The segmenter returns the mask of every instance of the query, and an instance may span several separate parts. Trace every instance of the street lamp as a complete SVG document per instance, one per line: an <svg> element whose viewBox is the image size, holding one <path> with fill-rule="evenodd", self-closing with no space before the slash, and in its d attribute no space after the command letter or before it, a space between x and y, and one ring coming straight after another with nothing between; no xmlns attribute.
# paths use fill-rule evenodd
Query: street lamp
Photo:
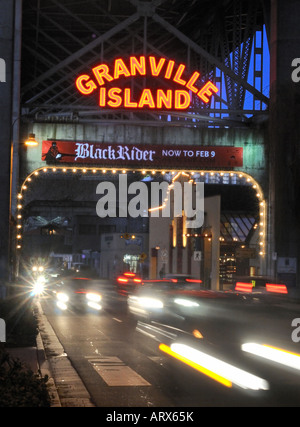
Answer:
<svg viewBox="0 0 300 427"><path fill-rule="evenodd" d="M29 147L33 147L38 145L38 141L35 138L35 134L31 133L28 136L28 137L25 142L24 141L25 146Z"/></svg>

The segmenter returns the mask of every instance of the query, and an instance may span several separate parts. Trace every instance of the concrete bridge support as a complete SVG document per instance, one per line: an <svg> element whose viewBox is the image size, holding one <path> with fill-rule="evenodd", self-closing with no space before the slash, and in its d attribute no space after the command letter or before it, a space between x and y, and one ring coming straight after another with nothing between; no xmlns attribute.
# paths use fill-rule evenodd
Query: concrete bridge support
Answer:
<svg viewBox="0 0 300 427"><path fill-rule="evenodd" d="M300 34L299 28L300 2L296 0L271 0L271 30L270 41L271 59L269 143L270 165L270 217L273 221L270 232L273 237L273 248L270 252L272 259L274 272L292 285L300 285L299 275L300 267L300 173L299 165L300 157L300 83L292 81L292 63L295 58L299 58Z"/></svg>
<svg viewBox="0 0 300 427"><path fill-rule="evenodd" d="M10 227L11 215L10 209L11 205L11 195L17 191L11 191L12 182L16 183L17 179L18 165L18 149L19 143L18 138L20 122L19 111L20 61L21 12L21 2L18 0L0 0L0 55L1 59L0 82L0 136L1 158L0 185L0 287L9 280L10 270L10 238L8 230L13 229ZM13 154L14 148L16 148L14 157ZM14 177L12 173L14 170Z"/></svg>

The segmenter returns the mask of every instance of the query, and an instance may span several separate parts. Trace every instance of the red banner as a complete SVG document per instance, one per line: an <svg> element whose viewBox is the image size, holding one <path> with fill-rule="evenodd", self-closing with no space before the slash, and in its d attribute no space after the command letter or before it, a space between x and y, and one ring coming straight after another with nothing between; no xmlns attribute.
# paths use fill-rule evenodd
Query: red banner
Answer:
<svg viewBox="0 0 300 427"><path fill-rule="evenodd" d="M162 145L152 145L128 144L89 142L61 141L50 140L43 141L42 150L42 160L48 164L73 163L71 164L90 165L112 167L144 167L148 169L155 168L181 168L198 169L203 167L208 168L226 168L239 167L243 166L243 148L230 146L208 146L170 145L166 146Z"/></svg>

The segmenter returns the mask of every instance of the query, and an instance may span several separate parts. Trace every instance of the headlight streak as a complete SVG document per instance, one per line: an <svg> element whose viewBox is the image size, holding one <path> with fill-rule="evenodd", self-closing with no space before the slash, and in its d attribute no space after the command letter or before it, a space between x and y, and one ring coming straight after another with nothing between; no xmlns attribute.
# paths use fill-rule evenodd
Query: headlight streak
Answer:
<svg viewBox="0 0 300 427"><path fill-rule="evenodd" d="M97 310L101 310L102 306L97 303L93 301L88 301L87 305L91 308Z"/></svg>
<svg viewBox="0 0 300 427"><path fill-rule="evenodd" d="M68 308L66 304L65 303L61 301L57 301L57 303L56 303L58 307L62 310L66 310Z"/></svg>
<svg viewBox="0 0 300 427"><path fill-rule="evenodd" d="M199 307L199 304L197 303L196 302L181 298L176 298L175 300L174 298L174 303L175 303L182 306L187 307Z"/></svg>
<svg viewBox="0 0 300 427"><path fill-rule="evenodd" d="M183 362L227 387L230 388L234 385L238 386L244 389L259 390L269 390L269 385L267 381L256 376L231 365L207 354L183 344L177 343L172 343L170 348L164 344L159 345L160 350L170 355Z"/></svg>
<svg viewBox="0 0 300 427"><path fill-rule="evenodd" d="M171 332L166 331L162 329L159 327L155 326L152 324L147 324L143 322L139 321L136 329L140 332L144 333L144 330L142 328L146 329L152 332L152 334L148 332L147 333L148 335L152 335L152 337L157 337L155 336L160 335L172 340L176 339L177 335Z"/></svg>
<svg viewBox="0 0 300 427"><path fill-rule="evenodd" d="M69 301L69 297L66 293L60 292L58 294L57 292L57 296L56 294L58 300L61 302L65 303Z"/></svg>
<svg viewBox="0 0 300 427"><path fill-rule="evenodd" d="M156 308L156 309L165 307L162 301L158 299L149 297L139 297L137 301L139 305L145 308Z"/></svg>
<svg viewBox="0 0 300 427"><path fill-rule="evenodd" d="M97 303L101 301L101 295L95 293L91 293L89 291L86 295L86 297L89 301Z"/></svg>
<svg viewBox="0 0 300 427"><path fill-rule="evenodd" d="M264 344L250 343L246 343L241 346L242 350L249 353L286 366L300 371L300 354L290 352L283 349L278 348Z"/></svg>

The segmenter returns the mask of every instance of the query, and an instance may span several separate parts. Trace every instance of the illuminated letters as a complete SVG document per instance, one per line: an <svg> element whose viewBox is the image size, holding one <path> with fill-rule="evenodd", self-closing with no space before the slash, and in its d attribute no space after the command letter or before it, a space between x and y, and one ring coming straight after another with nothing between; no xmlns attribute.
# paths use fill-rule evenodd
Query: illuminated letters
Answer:
<svg viewBox="0 0 300 427"><path fill-rule="evenodd" d="M212 90L213 91L216 93L218 92L218 88L210 81L206 83L206 84L197 94L203 101L207 103L209 102L209 98L212 94Z"/></svg>
<svg viewBox="0 0 300 427"><path fill-rule="evenodd" d="M104 78L108 81L112 81L113 79L114 78L110 75L109 74L109 69L107 65L106 64L102 64L98 66L93 68L92 70L100 86L104 84Z"/></svg>
<svg viewBox="0 0 300 427"><path fill-rule="evenodd" d="M116 59L115 61L114 74L114 78L117 79L121 76L119 75L123 75L127 77L128 77L131 75L129 71L124 63L122 59Z"/></svg>
<svg viewBox="0 0 300 427"><path fill-rule="evenodd" d="M108 95L110 99L111 100L106 103L109 105L115 108L120 106L122 102L122 98L118 95L122 90L119 88L112 88L108 91Z"/></svg>
<svg viewBox="0 0 300 427"><path fill-rule="evenodd" d="M97 87L95 83L92 81L88 75L80 75L76 81L76 85L78 90L84 95L88 95L94 91Z"/></svg>
<svg viewBox="0 0 300 427"><path fill-rule="evenodd" d="M176 91L175 92L175 109L187 109L190 104L190 96L188 92L186 91L182 91L178 90Z"/></svg>
<svg viewBox="0 0 300 427"><path fill-rule="evenodd" d="M165 62L165 58L161 58L158 64L156 64L156 60L155 57L149 57L150 66L151 70L151 74L154 76L158 76L160 73L163 66Z"/></svg>
<svg viewBox="0 0 300 427"><path fill-rule="evenodd" d="M141 75L145 75L146 73L145 57L144 56L140 57L140 61L138 61L136 57L130 57L130 66L131 74L132 76L136 75L136 69Z"/></svg>
<svg viewBox="0 0 300 427"><path fill-rule="evenodd" d="M144 56L137 57L132 55L126 63L122 58L116 58L111 68L106 64L100 64L92 68L93 75L83 74L77 77L76 82L76 87L79 92L84 95L90 95L99 87L99 107L103 107L133 109L151 109L184 110L190 107L191 101L191 92L196 94L203 102L208 103L213 93L217 93L218 89L213 83L209 81L202 87L196 87L199 82L200 73L196 71L188 78L185 74L187 67L183 64L176 65L174 60L168 60L165 58L158 59L153 56L148 57ZM107 88L106 83L138 76L145 76L147 75L154 78L167 79L170 83L183 86L184 89L180 90L173 88L165 90L158 88L154 90L149 87L143 89L139 95L132 91L132 87L113 87Z"/></svg>

